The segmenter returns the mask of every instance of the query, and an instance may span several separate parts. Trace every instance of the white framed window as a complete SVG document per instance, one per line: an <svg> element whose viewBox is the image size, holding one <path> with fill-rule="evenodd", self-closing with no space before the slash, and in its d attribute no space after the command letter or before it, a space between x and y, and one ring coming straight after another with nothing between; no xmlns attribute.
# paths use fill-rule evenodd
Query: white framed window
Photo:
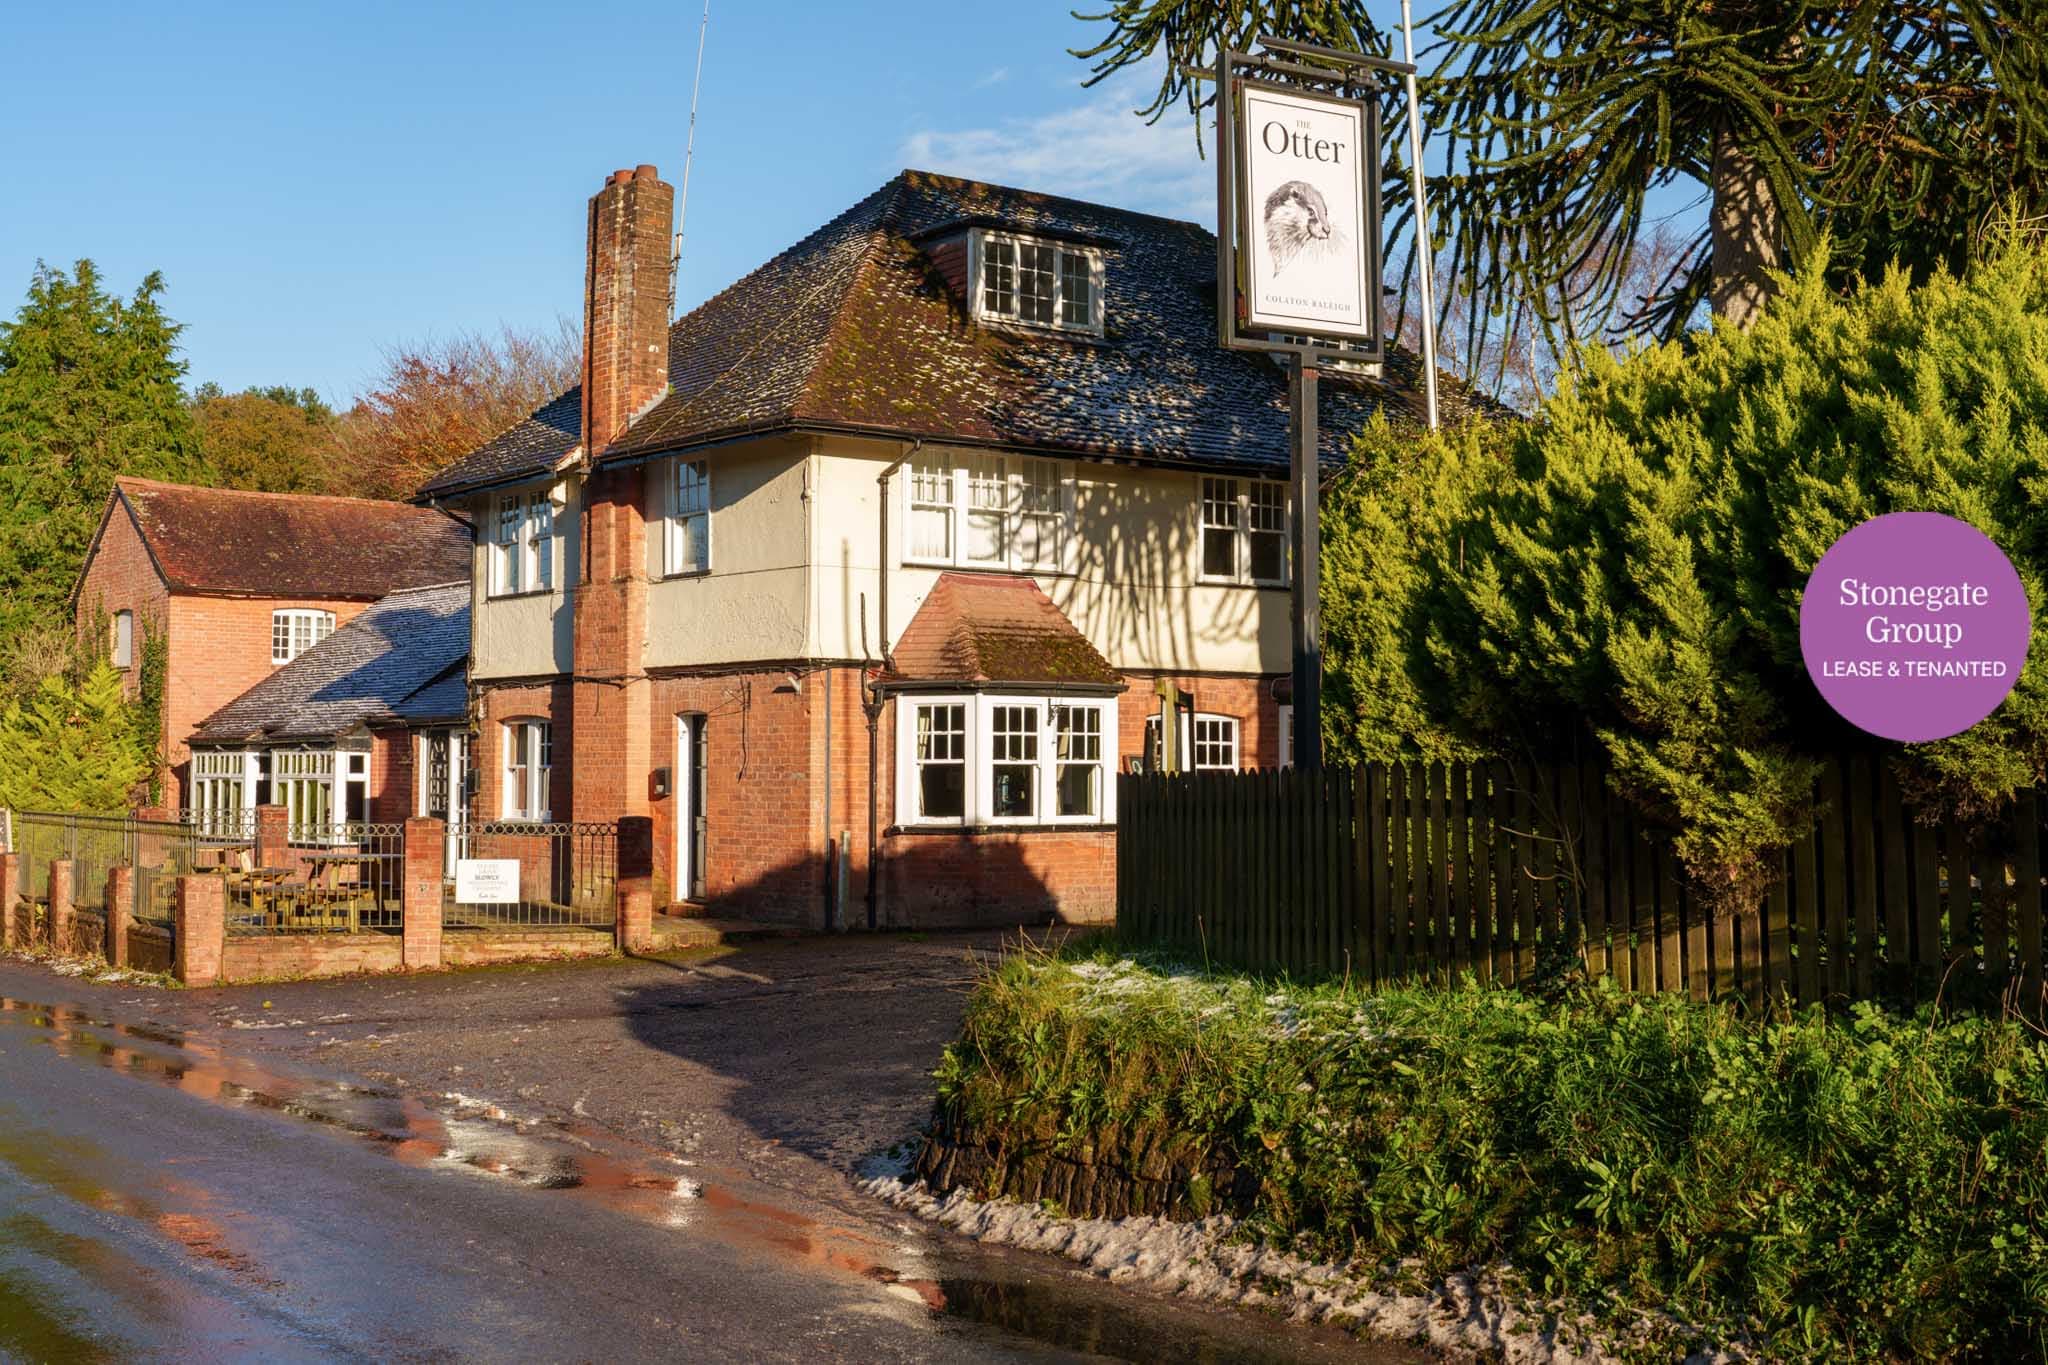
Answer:
<svg viewBox="0 0 2048 1365"><path fill-rule="evenodd" d="M544 489L503 495L497 501L491 541L490 596L506 596L551 590L555 584L555 511L552 492Z"/></svg>
<svg viewBox="0 0 2048 1365"><path fill-rule="evenodd" d="M109 645L112 666L118 669L127 669L133 666L134 637L133 632L134 619L132 611L122 609L112 615L109 625L110 634Z"/></svg>
<svg viewBox="0 0 2048 1365"><path fill-rule="evenodd" d="M1211 713L1197 713L1191 719L1185 714L1181 715L1177 729L1181 761L1184 768L1197 771L1206 770L1233 771L1239 768L1239 718ZM1146 752L1148 765L1164 764L1164 757L1160 742L1160 718L1154 714L1146 720Z"/></svg>
<svg viewBox="0 0 2048 1365"><path fill-rule="evenodd" d="M1280 584L1287 582L1288 509L1285 485L1279 482L1203 476L1199 496L1201 579L1213 582Z"/></svg>
<svg viewBox="0 0 2048 1365"><path fill-rule="evenodd" d="M201 834L216 837L240 836L249 825L255 804L254 755L238 750L194 750L191 761L192 784L188 800L188 816Z"/></svg>
<svg viewBox="0 0 2048 1365"><path fill-rule="evenodd" d="M289 609L274 611L272 617L272 663L278 665L288 663L329 636L334 630L334 616L332 612L320 610Z"/></svg>
<svg viewBox="0 0 2048 1365"><path fill-rule="evenodd" d="M288 838L293 843L319 842L330 838L330 826L340 818L336 813L335 788L337 754L333 749L273 750L271 756L272 800L286 807Z"/></svg>
<svg viewBox="0 0 2048 1365"><path fill-rule="evenodd" d="M673 459L653 466L662 482L659 504L662 516L660 573L665 577L709 572L711 560L711 494L708 464L705 460Z"/></svg>
<svg viewBox="0 0 2048 1365"><path fill-rule="evenodd" d="M945 697L905 696L898 701L898 820L914 826L1042 825L1113 823L1115 702L1095 697L977 694Z"/></svg>
<svg viewBox="0 0 2048 1365"><path fill-rule="evenodd" d="M959 821L965 818L967 806L967 717L971 707L962 701L914 704L914 803L911 808L919 822Z"/></svg>
<svg viewBox="0 0 2048 1365"><path fill-rule="evenodd" d="M1292 704L1280 704L1277 708L1277 724L1279 744L1278 753L1278 766L1284 768L1294 766L1294 733L1293 729L1294 709Z"/></svg>
<svg viewBox="0 0 2048 1365"><path fill-rule="evenodd" d="M549 819L549 786L551 767L551 725L548 721L521 717L503 724L504 755L501 806L502 817L509 819L544 821Z"/></svg>
<svg viewBox="0 0 2048 1365"><path fill-rule="evenodd" d="M941 454L927 451L919 454L911 464L909 482L909 542L906 557L918 561L952 563L954 556L954 473L951 463Z"/></svg>
<svg viewBox="0 0 2048 1365"><path fill-rule="evenodd" d="M970 272L976 286L972 292L974 314L981 319L1050 329L1100 334L1103 329L1103 260L1099 249L1044 240L1024 235L976 230L970 244Z"/></svg>
<svg viewBox="0 0 2048 1365"><path fill-rule="evenodd" d="M912 465L906 484L908 543L904 552L905 562L1024 572L1064 573L1073 525L1074 480L1070 464L1043 458L974 452L952 459L937 453L922 454Z"/></svg>

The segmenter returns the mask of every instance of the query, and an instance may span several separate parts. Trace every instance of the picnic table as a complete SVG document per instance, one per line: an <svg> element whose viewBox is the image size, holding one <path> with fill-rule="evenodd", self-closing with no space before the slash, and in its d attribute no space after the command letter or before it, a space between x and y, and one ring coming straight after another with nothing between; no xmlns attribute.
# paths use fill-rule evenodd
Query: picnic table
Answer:
<svg viewBox="0 0 2048 1365"><path fill-rule="evenodd" d="M202 838L195 848L193 858L195 869L199 866L200 856L211 855L212 862L205 865L214 868L231 868L245 856L253 857L255 846L253 842Z"/></svg>
<svg viewBox="0 0 2048 1365"><path fill-rule="evenodd" d="M334 850L300 854L301 860L308 866L309 888L318 899L331 900L344 906L349 933L359 932L360 910L353 890L366 888L373 896L378 894L387 879L385 873L389 865L401 861L398 853L364 850ZM346 883L342 880L344 871L357 870L357 876Z"/></svg>
<svg viewBox="0 0 2048 1365"><path fill-rule="evenodd" d="M267 866L227 870L226 877L229 887L241 889L248 899L251 917L274 927L277 919L279 895L282 884L293 875L294 869L289 867Z"/></svg>

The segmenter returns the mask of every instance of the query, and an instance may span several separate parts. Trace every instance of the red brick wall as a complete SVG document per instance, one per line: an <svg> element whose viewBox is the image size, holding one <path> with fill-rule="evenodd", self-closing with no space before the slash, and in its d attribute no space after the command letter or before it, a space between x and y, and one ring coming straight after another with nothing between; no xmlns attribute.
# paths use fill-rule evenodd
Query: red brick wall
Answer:
<svg viewBox="0 0 2048 1365"><path fill-rule="evenodd" d="M414 814L415 796L415 745L412 732L400 729L379 729L373 731L369 791L369 819L374 822L401 822Z"/></svg>
<svg viewBox="0 0 2048 1365"><path fill-rule="evenodd" d="M647 806L655 825L655 902L659 907L682 897L676 884L678 787L686 778L678 748L678 716L703 715L707 749L705 882L708 902L720 913L822 927L825 884L822 764L823 713L831 687L824 673L810 675L794 688L785 669L758 672L660 677L653 681L649 698L652 765L671 768L672 792ZM835 801L835 824L844 807Z"/></svg>
<svg viewBox="0 0 2048 1365"><path fill-rule="evenodd" d="M557 821L617 819L618 812L576 812L571 791L573 767L577 757L571 683L564 681L490 687L481 694L481 728L471 741L471 764L479 771L479 789L470 804L471 817L478 820L499 819L503 810L505 744L502 725L513 718L543 718L551 721L550 816Z"/></svg>
<svg viewBox="0 0 2048 1365"><path fill-rule="evenodd" d="M76 604L76 626L81 632L102 628L100 621L123 609L134 612L136 625L134 661L139 665L141 636L144 629L162 630L169 594L127 512L116 506L95 554L84 571ZM131 666L125 675L130 696L134 695L140 669Z"/></svg>
<svg viewBox="0 0 2048 1365"><path fill-rule="evenodd" d="M363 601L221 597L179 594L169 598L165 709L166 753L172 776L162 803L174 809L183 806L184 781L190 752L184 741L202 720L268 676L278 667L271 662L272 612L294 608L333 611L337 630L370 605Z"/></svg>
<svg viewBox="0 0 2048 1365"><path fill-rule="evenodd" d="M677 744L679 715L704 716L707 736L706 906L710 913L822 928L834 876L829 853L842 830L850 835L845 925L866 924L868 741L858 668L836 666L803 673L792 687L789 669L665 675L645 683L645 716L616 716L608 734L643 728L648 737L644 766L603 759L614 800L641 799L655 824L656 906L676 904L678 786L686 779ZM881 715L878 747L880 812L885 864L879 920L884 927L1108 921L1114 914L1114 832L1101 830L901 831L895 829L895 707L892 701ZM588 780L573 805L567 786L569 769L593 761L586 745L572 742L583 722L567 682L493 688L486 693L476 759L483 773L477 813L494 818L501 808L502 721L526 715L554 719L554 818L615 820L627 810L593 807ZM1197 676L1178 677L1202 711L1239 718L1241 764L1270 767L1277 761L1278 729L1270 678ZM1145 720L1158 706L1152 676L1133 676L1119 703L1117 768L1142 750ZM671 794L652 796L652 768L671 768ZM626 699L613 687L609 703L616 711Z"/></svg>
<svg viewBox="0 0 2048 1365"><path fill-rule="evenodd" d="M1271 698L1274 679L1265 677L1150 674L1128 674L1129 689L1122 695L1119 708L1119 771L1124 769L1124 757L1143 754L1146 721L1159 713L1160 699L1155 686L1163 679L1193 694L1197 712L1239 718L1240 768L1269 768L1279 766L1280 735L1277 703Z"/></svg>

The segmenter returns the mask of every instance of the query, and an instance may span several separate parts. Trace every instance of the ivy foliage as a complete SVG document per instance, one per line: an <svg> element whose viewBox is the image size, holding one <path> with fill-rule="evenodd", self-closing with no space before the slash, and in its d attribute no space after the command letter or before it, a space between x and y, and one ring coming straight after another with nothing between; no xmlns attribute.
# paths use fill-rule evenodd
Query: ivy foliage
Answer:
<svg viewBox="0 0 2048 1365"><path fill-rule="evenodd" d="M1845 1026L1816 1011L1756 1019L1675 995L1632 997L1606 986L1551 1001L1482 988L1368 991L1209 976L1077 946L1064 959L1013 953L979 985L938 1071L940 1128L1027 1161L1037 1155L1144 1151L1163 1139L1236 1171L1254 1229L1313 1258L1392 1268L1412 1257L1432 1276L1474 1265L1510 1265L1528 1301L1565 1300L1603 1320L1627 1358L1670 1360L1741 1339L1767 1360L2038 1360L2048 1345L2048 1202L2039 1159L2048 1137L2048 1053L2014 1020L1895 1018L1862 1004Z"/></svg>
<svg viewBox="0 0 2048 1365"><path fill-rule="evenodd" d="M0 808L96 813L125 812L137 786L147 780L155 762L155 737L143 728L140 709L125 698L121 673L103 660L77 679L58 673L46 677L31 698L11 703L0 715Z"/></svg>
<svg viewBox="0 0 2048 1365"><path fill-rule="evenodd" d="M2048 563L2048 249L2016 234L1961 278L1940 270L1918 287L1899 269L1845 297L1830 289L1824 261L1795 278L1751 331L1718 326L1688 342L1645 346L1621 357L1590 349L1579 374L1529 422L1429 435L1369 429L1324 521L1331 750L1350 757L1449 756L1466 746L1512 752L1596 743L1646 812L1677 827L1677 851L1704 890L1749 894L1766 859L1811 821L1816 756L1876 742L1845 725L1819 699L1801 660L1797 611L1810 570L1837 537L1866 518L1902 509L1948 513L1981 529L2013 559L2027 592L2035 629L2032 658L2005 704L1983 723L1950 739L1892 750L1902 781L1927 818L1988 819L2048 773L2048 692L2043 591Z"/></svg>

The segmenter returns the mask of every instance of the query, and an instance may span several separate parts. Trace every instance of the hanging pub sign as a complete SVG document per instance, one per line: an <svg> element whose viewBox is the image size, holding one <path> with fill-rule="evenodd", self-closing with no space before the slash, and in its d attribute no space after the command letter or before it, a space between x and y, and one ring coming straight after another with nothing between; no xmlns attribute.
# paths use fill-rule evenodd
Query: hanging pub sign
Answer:
<svg viewBox="0 0 2048 1365"><path fill-rule="evenodd" d="M1377 85L1360 72L1312 68L1276 55L1261 58L1230 52L1224 61L1225 97L1219 100L1219 179L1219 277L1226 291L1219 310L1223 344L1234 349L1316 351L1354 361L1383 359ZM1304 83L1285 85L1254 76L1294 76Z"/></svg>

